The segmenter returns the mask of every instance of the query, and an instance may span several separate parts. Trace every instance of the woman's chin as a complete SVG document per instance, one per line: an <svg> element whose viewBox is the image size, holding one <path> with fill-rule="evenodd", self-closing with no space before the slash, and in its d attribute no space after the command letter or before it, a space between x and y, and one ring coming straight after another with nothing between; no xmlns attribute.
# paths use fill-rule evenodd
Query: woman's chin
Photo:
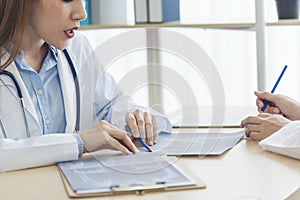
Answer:
<svg viewBox="0 0 300 200"><path fill-rule="evenodd" d="M60 50L64 50L68 45L69 44L69 40L67 41L66 41L59 43L52 44L52 46L53 46L58 49Z"/></svg>

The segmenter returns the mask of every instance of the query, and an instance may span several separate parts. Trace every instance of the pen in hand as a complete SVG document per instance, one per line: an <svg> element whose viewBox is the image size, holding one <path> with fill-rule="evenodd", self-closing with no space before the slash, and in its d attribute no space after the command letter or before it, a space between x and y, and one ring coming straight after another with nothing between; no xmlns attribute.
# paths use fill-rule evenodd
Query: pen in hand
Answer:
<svg viewBox="0 0 300 200"><path fill-rule="evenodd" d="M141 137L137 137L139 138L134 138L140 143L141 143L142 146L146 148L148 152L152 152L152 150L145 142Z"/></svg>
<svg viewBox="0 0 300 200"><path fill-rule="evenodd" d="M272 93L274 93L281 79L287 68L287 66L286 64L282 71L275 84L271 92ZM266 108L269 103L270 102L266 100L264 101L264 105L261 110L263 112L264 112Z"/></svg>
<svg viewBox="0 0 300 200"><path fill-rule="evenodd" d="M139 138L133 138L136 140L144 147L146 148L148 152L154 152L152 150L141 137L137 137ZM131 131L130 127L126 125L125 128L126 131L131 133Z"/></svg>

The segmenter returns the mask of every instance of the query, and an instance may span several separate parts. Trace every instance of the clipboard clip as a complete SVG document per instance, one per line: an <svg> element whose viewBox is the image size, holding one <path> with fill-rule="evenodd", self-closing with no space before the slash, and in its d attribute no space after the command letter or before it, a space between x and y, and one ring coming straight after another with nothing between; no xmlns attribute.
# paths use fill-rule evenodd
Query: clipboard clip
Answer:
<svg viewBox="0 0 300 200"><path fill-rule="evenodd" d="M158 191L165 190L166 188L165 182L158 182L154 185L140 185L136 184L129 186L121 187L117 185L113 186L111 186L111 190L112 192L117 194L122 193L133 193L137 195L141 195L145 194L146 191Z"/></svg>

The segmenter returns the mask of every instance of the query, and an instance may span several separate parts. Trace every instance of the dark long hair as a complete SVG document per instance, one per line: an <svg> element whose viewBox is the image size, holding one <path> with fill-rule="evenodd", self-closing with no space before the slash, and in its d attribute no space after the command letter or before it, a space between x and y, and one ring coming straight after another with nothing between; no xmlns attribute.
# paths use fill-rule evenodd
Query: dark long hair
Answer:
<svg viewBox="0 0 300 200"><path fill-rule="evenodd" d="M16 56L18 55L20 48L21 43L22 43L25 30L28 25L30 16L30 9L29 5L32 0L0 0L0 59L3 57L6 51L4 51L4 46L12 42L13 44L13 48L10 55L8 60L1 64L0 69L1 72L3 70L11 64Z"/></svg>

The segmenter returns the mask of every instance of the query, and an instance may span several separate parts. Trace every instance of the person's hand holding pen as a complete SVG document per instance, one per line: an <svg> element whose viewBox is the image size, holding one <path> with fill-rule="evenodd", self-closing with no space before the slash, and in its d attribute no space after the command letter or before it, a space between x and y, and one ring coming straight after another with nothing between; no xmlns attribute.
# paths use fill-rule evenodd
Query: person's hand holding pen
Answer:
<svg viewBox="0 0 300 200"><path fill-rule="evenodd" d="M270 102L264 111L265 113L276 114L280 114L284 116L290 120L300 120L300 104L296 101L286 96L278 94L273 94L266 92L262 93L256 91L255 94L257 97L256 104L259 112L263 112L261 111L262 109L265 101L266 101Z"/></svg>
<svg viewBox="0 0 300 200"><path fill-rule="evenodd" d="M127 113L126 118L126 123L128 127L127 132L118 128L114 126L108 122L103 120L99 122L93 126L87 129L79 131L78 133L82 140L84 145L84 152L91 152L96 151L102 149L111 149L118 150L126 154L138 153L139 152L131 139L135 139L149 151L149 152L153 150L147 145L151 146L157 142L157 124L156 117L147 112L144 112L140 110L135 110L137 111Z"/></svg>
<svg viewBox="0 0 300 200"><path fill-rule="evenodd" d="M151 146L157 143L158 136L158 132L157 125L156 117L147 112L144 112L138 109L139 110L137 110L133 112L128 112L126 116L126 125L128 129L127 131L131 133L133 137L134 138L138 139L142 143L145 141L147 145ZM142 145L146 147L147 149L146 145L142 144ZM142 139L143 141L140 140ZM148 150L149 152L149 147Z"/></svg>
<svg viewBox="0 0 300 200"><path fill-rule="evenodd" d="M245 135L255 140L261 140L271 135L290 122L289 116L294 116L290 114L299 111L299 109L293 108L292 104L297 105L288 98L282 95L274 95L274 93L287 68L287 64L283 69L277 80L270 93L264 92L266 93L255 92L255 94L258 98L256 102L258 110L261 113L257 116L250 116L242 120L240 127L245 128ZM295 109L298 111L293 111L289 109Z"/></svg>

